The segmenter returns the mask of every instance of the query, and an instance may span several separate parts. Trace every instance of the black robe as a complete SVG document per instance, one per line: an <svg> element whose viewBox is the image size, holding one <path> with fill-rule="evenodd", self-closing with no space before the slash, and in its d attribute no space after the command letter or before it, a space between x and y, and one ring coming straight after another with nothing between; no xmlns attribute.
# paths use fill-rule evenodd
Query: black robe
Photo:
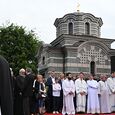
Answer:
<svg viewBox="0 0 115 115"><path fill-rule="evenodd" d="M15 81L14 94L14 115L24 115L23 108L23 97L24 83L24 79L25 81L24 77L19 75L19 76L16 77Z"/></svg>
<svg viewBox="0 0 115 115"><path fill-rule="evenodd" d="M2 115L13 115L13 91L11 83L11 74L8 62L1 56L0 57L0 101L1 111Z"/></svg>
<svg viewBox="0 0 115 115"><path fill-rule="evenodd" d="M34 104L33 99L33 90L34 76L32 74L28 74L27 76L26 74L25 80L24 89L23 93L24 99L23 105L24 103L24 112L26 115L30 115L31 112L31 115L34 111L33 110L33 102Z"/></svg>
<svg viewBox="0 0 115 115"><path fill-rule="evenodd" d="M53 109L53 101L52 88L52 83L53 85L52 79L53 78L49 77L46 82L46 87L48 88L47 93L46 106L46 110L48 113L52 113Z"/></svg>

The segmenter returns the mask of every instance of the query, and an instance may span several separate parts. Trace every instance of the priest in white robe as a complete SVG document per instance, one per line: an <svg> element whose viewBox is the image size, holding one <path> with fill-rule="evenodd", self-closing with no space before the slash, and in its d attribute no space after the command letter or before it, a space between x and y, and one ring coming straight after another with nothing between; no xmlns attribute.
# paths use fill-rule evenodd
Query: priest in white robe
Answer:
<svg viewBox="0 0 115 115"><path fill-rule="evenodd" d="M87 80L88 90L88 95L87 108L87 113L93 113L91 114L100 113L99 99L98 94L98 88L99 86L97 81L93 79L93 75L90 75L89 78L88 82Z"/></svg>
<svg viewBox="0 0 115 115"><path fill-rule="evenodd" d="M110 76L107 80L107 83L109 87L110 91L110 108L111 112L115 112L115 72L112 72L111 77Z"/></svg>
<svg viewBox="0 0 115 115"><path fill-rule="evenodd" d="M99 80L99 85L100 99L100 107L101 113L110 113L110 93L109 88L107 84L107 77L105 75L101 75L100 79L101 78L100 82Z"/></svg>
<svg viewBox="0 0 115 115"><path fill-rule="evenodd" d="M79 77L75 82L76 93L77 101L76 102L77 106L76 111L79 112L83 112L84 114L86 106L86 102L87 88L87 84L85 80L83 80L84 76L85 75L81 72L79 75Z"/></svg>
<svg viewBox="0 0 115 115"><path fill-rule="evenodd" d="M62 85L63 91L63 107L62 114L65 115L66 114L71 115L75 115L75 110L74 105L73 98L75 95L75 85L72 79L72 77L71 73L67 73L66 77L67 75L67 78L63 81Z"/></svg>
<svg viewBox="0 0 115 115"><path fill-rule="evenodd" d="M0 109L0 115L1 115L1 107Z"/></svg>

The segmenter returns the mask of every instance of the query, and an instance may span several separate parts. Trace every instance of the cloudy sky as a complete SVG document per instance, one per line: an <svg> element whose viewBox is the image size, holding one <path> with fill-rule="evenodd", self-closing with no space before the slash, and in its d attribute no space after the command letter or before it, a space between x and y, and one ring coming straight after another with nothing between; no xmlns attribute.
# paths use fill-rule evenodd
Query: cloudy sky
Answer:
<svg viewBox="0 0 115 115"><path fill-rule="evenodd" d="M98 17L101 17L104 23L101 30L101 37L115 39L115 0L0 0L0 25L4 24L8 22L14 23L19 25L21 26L28 27L26 28L30 30L32 29L36 32L40 39L46 43L49 43L56 38L56 33L54 25L53 25L56 18L59 18L64 16L65 14L75 12L77 11L77 4L79 1L80 5L80 11L82 12L91 13ZM112 43L112 48L115 48L115 42L113 45Z"/></svg>

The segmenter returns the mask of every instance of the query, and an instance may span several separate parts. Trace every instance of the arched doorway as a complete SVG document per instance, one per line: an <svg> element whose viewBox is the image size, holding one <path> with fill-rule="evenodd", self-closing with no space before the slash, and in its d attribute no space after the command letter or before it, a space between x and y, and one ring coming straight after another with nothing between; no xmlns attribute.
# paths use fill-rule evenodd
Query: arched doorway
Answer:
<svg viewBox="0 0 115 115"><path fill-rule="evenodd" d="M95 63L96 62L92 61L90 63L90 73L94 75L95 75Z"/></svg>

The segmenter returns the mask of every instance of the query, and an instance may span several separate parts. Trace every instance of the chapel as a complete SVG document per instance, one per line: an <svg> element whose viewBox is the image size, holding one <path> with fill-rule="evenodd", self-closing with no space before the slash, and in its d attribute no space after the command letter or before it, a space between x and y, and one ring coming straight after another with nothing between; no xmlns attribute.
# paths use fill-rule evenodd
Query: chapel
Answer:
<svg viewBox="0 0 115 115"><path fill-rule="evenodd" d="M104 74L108 75L113 71L115 70L115 49L111 49L111 45L115 40L115 39L105 38L101 38L101 28L103 24L102 18L98 17L97 17L90 13L86 13L78 11L77 12L65 14L64 16L56 19L54 23L54 25L56 28L56 39L55 39L49 44L43 44L40 48L37 55L38 61L38 70L40 74L42 74L47 75L49 71L54 69L57 74L62 72L65 73L70 72L73 74L78 74L79 72L83 72L86 74L90 74L97 75Z"/></svg>

